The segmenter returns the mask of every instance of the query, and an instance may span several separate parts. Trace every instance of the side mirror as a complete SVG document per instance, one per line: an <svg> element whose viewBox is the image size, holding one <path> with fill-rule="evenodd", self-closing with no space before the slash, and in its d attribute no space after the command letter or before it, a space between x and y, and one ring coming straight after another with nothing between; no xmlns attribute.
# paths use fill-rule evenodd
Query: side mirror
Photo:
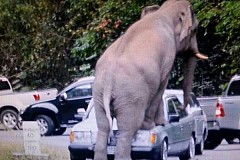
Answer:
<svg viewBox="0 0 240 160"><path fill-rule="evenodd" d="M80 108L77 110L77 114L74 115L74 116L76 119L81 121L82 120L86 119L87 115L87 113L84 108Z"/></svg>
<svg viewBox="0 0 240 160"><path fill-rule="evenodd" d="M68 94L64 93L62 94L61 94L59 99L61 100L59 101L65 101L67 99L67 95Z"/></svg>
<svg viewBox="0 0 240 160"><path fill-rule="evenodd" d="M179 122L180 118L180 116L178 115L169 115L169 123L178 122Z"/></svg>

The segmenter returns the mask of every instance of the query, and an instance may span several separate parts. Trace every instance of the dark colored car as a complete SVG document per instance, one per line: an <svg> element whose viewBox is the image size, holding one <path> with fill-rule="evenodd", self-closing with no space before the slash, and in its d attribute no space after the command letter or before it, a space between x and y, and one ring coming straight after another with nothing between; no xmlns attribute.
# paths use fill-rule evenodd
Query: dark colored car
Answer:
<svg viewBox="0 0 240 160"><path fill-rule="evenodd" d="M38 103L31 105L21 112L21 117L23 121L37 121L40 127L40 131L41 135L60 135L64 133L67 127L70 127L75 124L82 120L78 118L78 111L82 109L86 109L90 100L92 97L92 86L94 77L90 77L80 78L78 81L71 84L64 89L57 95L55 99Z"/></svg>

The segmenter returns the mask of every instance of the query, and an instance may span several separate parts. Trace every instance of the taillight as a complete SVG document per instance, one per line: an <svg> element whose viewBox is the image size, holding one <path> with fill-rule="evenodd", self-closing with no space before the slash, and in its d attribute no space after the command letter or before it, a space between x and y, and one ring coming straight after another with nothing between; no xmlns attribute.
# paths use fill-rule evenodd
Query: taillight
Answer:
<svg viewBox="0 0 240 160"><path fill-rule="evenodd" d="M216 105L216 114L215 112L216 117L224 117L225 116L224 109L222 103L219 103L219 101Z"/></svg>
<svg viewBox="0 0 240 160"><path fill-rule="evenodd" d="M35 100L37 101L40 100L40 95L39 94L35 94L33 95Z"/></svg>

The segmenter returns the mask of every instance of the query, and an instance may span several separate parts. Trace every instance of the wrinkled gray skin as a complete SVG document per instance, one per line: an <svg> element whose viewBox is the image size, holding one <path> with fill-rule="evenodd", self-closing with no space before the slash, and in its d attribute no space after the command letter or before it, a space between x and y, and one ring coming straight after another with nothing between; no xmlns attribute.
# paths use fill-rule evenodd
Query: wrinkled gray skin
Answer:
<svg viewBox="0 0 240 160"><path fill-rule="evenodd" d="M168 0L159 8L158 6L146 7L143 11L140 20L136 22L119 38L111 45L107 49L97 63L96 68L95 80L93 88L93 93L98 129L97 142L95 148L95 160L107 160L107 141L108 137L111 132L112 121L111 116L116 116L119 134L116 148L115 159L122 160L127 160L131 159L130 155L131 149L131 140L140 128L146 129L150 129L159 124L164 124L162 96L167 84L169 77L176 55L182 55L185 61L183 86L186 106L191 89L196 61L195 53L199 52L198 50L196 36L197 21L192 11L192 8L189 2L185 0Z"/></svg>

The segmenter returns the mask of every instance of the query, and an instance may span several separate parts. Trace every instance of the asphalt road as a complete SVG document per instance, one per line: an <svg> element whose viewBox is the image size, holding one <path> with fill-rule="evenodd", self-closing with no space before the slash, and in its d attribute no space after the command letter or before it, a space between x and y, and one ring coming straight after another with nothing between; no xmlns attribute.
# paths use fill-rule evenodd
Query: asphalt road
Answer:
<svg viewBox="0 0 240 160"><path fill-rule="evenodd" d="M194 160L240 160L240 155L239 157L240 149L240 144L232 144L230 145L225 142L227 141L222 141L222 144L217 147L216 149L212 150L204 150L203 155L199 156L195 156ZM47 146L51 146L52 148L56 148L56 150L60 148L64 150L65 150L67 154L68 152L67 146L69 145L69 135L70 129L69 129L61 136L57 136L41 137L41 138L40 142L42 147ZM0 127L0 143L12 143L10 142L19 143L23 143L23 138L22 131L10 131L2 130ZM171 160L178 160L178 158L176 157L172 157L168 159Z"/></svg>

